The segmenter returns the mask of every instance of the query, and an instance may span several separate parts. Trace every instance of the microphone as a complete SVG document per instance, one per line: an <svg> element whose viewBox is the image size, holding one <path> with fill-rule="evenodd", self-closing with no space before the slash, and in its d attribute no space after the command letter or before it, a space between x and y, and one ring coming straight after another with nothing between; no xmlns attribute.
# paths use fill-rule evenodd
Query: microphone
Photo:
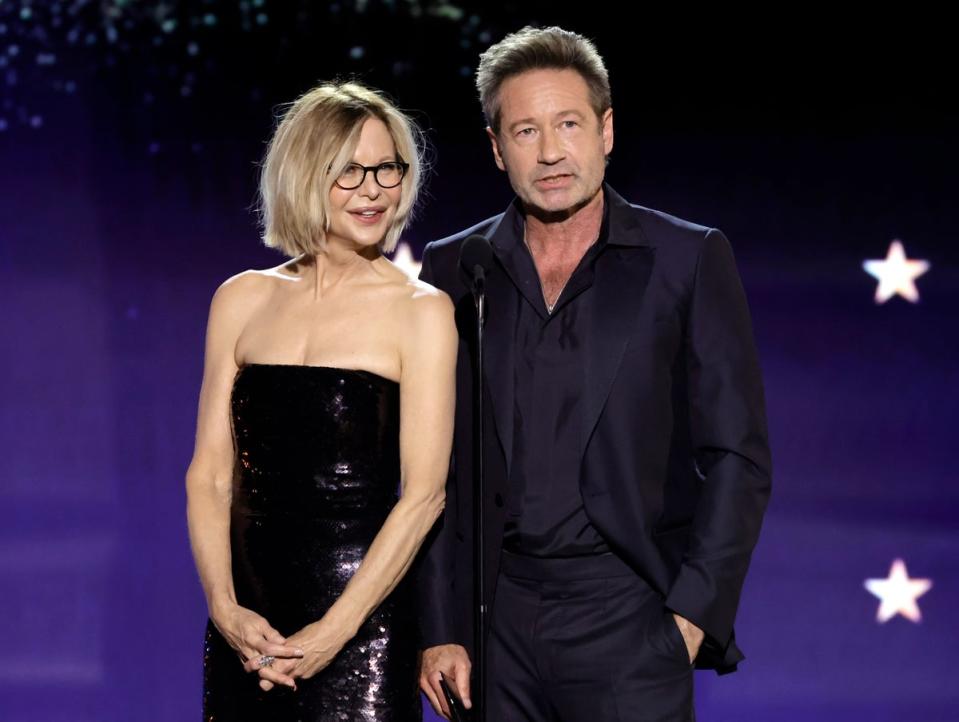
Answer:
<svg viewBox="0 0 959 722"><path fill-rule="evenodd" d="M493 268L493 251L487 238L480 234L473 234L466 238L461 247L459 263L469 278L471 288L475 294L483 292L486 272Z"/></svg>
<svg viewBox="0 0 959 722"><path fill-rule="evenodd" d="M473 544L474 586L473 590L474 678L477 693L474 698L480 703L471 717L478 722L487 722L484 705L486 696L487 668L486 662L487 596L484 572L485 568L485 471L483 462L484 434L483 391L483 331L486 309L485 274L493 268L493 250L487 238L479 234L474 234L467 237L461 246L459 263L468 278L477 314L475 333L472 419L473 423Z"/></svg>

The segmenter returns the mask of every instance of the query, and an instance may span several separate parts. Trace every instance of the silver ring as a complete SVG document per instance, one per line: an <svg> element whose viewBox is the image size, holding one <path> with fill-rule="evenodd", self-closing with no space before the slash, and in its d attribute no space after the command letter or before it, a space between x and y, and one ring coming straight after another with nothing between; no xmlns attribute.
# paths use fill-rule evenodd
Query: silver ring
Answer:
<svg viewBox="0 0 959 722"><path fill-rule="evenodd" d="M265 655L258 658L257 663L259 668L268 667L272 665L275 660L274 656Z"/></svg>

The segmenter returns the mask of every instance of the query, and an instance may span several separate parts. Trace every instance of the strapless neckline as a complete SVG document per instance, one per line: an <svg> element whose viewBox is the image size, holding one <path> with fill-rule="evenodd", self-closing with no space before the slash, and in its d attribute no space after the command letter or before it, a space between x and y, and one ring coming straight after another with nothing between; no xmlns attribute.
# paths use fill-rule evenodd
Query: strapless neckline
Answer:
<svg viewBox="0 0 959 722"><path fill-rule="evenodd" d="M393 380L374 372L363 369L353 369L342 367L323 365L297 364L259 363L245 363L239 368L238 374L247 368L285 369L312 370L346 374L357 374L376 378L391 384L399 386L399 382Z"/></svg>

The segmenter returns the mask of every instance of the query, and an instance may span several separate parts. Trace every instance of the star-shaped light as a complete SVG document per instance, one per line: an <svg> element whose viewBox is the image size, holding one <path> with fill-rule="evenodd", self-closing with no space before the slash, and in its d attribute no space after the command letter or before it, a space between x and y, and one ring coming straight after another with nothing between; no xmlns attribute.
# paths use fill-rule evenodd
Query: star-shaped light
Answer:
<svg viewBox="0 0 959 722"><path fill-rule="evenodd" d="M400 242L397 247L392 258L392 262L413 278L417 278L420 272L421 264L413 256L411 248L406 242Z"/></svg>
<svg viewBox="0 0 959 722"><path fill-rule="evenodd" d="M877 615L877 622L884 623L899 613L916 624L921 620L921 614L916 600L932 587L932 579L910 579L903 559L895 559L892 563L888 577L884 579L867 579L864 583L865 588L872 594L881 600Z"/></svg>
<svg viewBox="0 0 959 722"><path fill-rule="evenodd" d="M863 261L863 267L866 272L879 280L875 296L875 303L882 304L897 294L913 303L919 302L919 294L914 282L916 278L929 271L930 265L927 260L911 260L907 258L901 241L893 240L890 245L885 259L875 259Z"/></svg>

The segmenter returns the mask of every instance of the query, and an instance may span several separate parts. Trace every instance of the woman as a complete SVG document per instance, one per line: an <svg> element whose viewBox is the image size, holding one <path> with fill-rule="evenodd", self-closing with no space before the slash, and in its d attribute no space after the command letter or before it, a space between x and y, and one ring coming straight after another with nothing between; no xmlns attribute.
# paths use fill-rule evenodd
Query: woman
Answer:
<svg viewBox="0 0 959 722"><path fill-rule="evenodd" d="M293 259L271 270L243 272L223 283L211 303L195 453L186 476L190 538L210 614L205 647L204 720L419 720L416 615L411 585L403 579L423 539L442 511L452 432L456 335L451 302L442 292L410 278L381 254L394 248L417 196L421 161L411 121L379 94L354 82L315 87L290 107L271 141L262 171L261 206L265 242Z"/></svg>

